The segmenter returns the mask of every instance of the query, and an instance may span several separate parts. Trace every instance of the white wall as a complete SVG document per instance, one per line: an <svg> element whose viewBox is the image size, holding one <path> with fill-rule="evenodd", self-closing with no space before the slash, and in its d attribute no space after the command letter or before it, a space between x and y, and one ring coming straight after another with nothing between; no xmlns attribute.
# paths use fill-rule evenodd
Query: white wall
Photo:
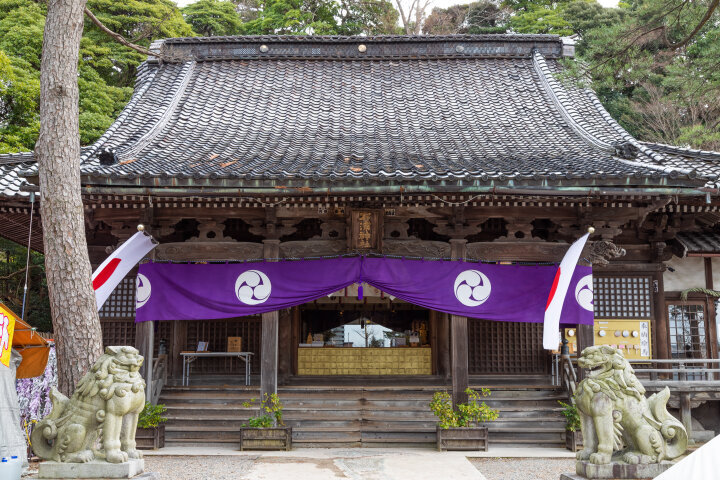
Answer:
<svg viewBox="0 0 720 480"><path fill-rule="evenodd" d="M674 257L665 264L676 271L672 272L668 269L663 273L664 289L666 292L673 291L681 291L690 288L705 287L704 259L701 257L687 257L682 259ZM720 289L720 259L719 259L713 259L713 272L715 279L715 287ZM717 269L714 261L718 260Z"/></svg>

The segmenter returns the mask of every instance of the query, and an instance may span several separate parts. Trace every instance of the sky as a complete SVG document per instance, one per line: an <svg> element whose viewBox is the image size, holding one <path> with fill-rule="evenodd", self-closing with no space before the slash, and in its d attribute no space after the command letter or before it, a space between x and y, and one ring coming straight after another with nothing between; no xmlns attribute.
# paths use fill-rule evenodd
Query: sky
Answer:
<svg viewBox="0 0 720 480"><path fill-rule="evenodd" d="M453 5L471 3L476 0L433 0L431 4L432 7L446 8ZM616 7L618 3L618 0L597 0L601 5L605 7ZM194 0L176 0L176 3L181 7L185 6L191 3L194 3Z"/></svg>

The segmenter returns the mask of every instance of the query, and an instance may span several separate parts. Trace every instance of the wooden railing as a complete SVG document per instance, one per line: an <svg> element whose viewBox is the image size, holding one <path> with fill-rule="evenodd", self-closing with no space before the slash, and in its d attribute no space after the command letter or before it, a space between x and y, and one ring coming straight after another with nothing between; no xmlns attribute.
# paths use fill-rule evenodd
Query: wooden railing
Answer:
<svg viewBox="0 0 720 480"><path fill-rule="evenodd" d="M716 380L720 379L720 359L651 359L647 360L629 360L629 362L634 368L636 375L642 379L646 378L652 381L658 380L662 380L666 382L694 382L696 385L700 384L695 382L710 382L710 384L718 384ZM649 364L651 367L644 367Z"/></svg>
<svg viewBox="0 0 720 480"><path fill-rule="evenodd" d="M572 358L568 355L560 355L558 372L560 385L563 386L572 400L574 397L578 381L576 370Z"/></svg>
<svg viewBox="0 0 720 480"><path fill-rule="evenodd" d="M162 390L166 383L167 379L167 355L161 355L153 360L152 385L146 387L152 389L149 398L152 404L157 404Z"/></svg>

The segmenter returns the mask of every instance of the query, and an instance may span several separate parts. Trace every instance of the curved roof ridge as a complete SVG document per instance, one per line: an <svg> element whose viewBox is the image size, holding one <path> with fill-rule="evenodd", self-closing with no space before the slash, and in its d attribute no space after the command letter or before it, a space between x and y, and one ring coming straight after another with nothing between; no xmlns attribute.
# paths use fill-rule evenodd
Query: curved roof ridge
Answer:
<svg viewBox="0 0 720 480"><path fill-rule="evenodd" d="M587 94L595 108L610 126L628 143L635 147L650 158L660 163L667 161L667 158L663 155L647 147L629 133L620 125L614 119L604 107L595 93L590 89L585 89Z"/></svg>
<svg viewBox="0 0 720 480"><path fill-rule="evenodd" d="M162 44L179 43L221 43L244 42L261 42L272 41L292 43L302 43L306 42L323 43L362 42L366 43L387 42L434 42L461 41L465 40L498 42L509 41L552 41L561 42L560 36L551 34L454 34L452 35L373 35L369 36L355 35L251 35L225 36L195 37L177 37L162 39Z"/></svg>
<svg viewBox="0 0 720 480"><path fill-rule="evenodd" d="M156 68L150 69L146 61L138 68L137 83L130 100L115 120L102 136L81 154L81 165L87 160L93 157L98 151L123 124L142 97L152 84L152 82L158 70Z"/></svg>
<svg viewBox="0 0 720 480"><path fill-rule="evenodd" d="M128 148L118 152L118 158L128 158L140 151L154 140L157 136L168 124L173 116L178 105L183 96L192 76L196 63L192 61L184 64L181 74L181 79L175 91L171 101L167 106L165 110L152 127Z"/></svg>
<svg viewBox="0 0 720 480"><path fill-rule="evenodd" d="M562 88L554 77L547 64L543 55L536 50L533 54L533 66L539 77L542 86L563 118L571 128L578 135L589 144L609 153L615 153L615 145L604 141L596 136L585 127L581 118L577 118L566 91Z"/></svg>
<svg viewBox="0 0 720 480"><path fill-rule="evenodd" d="M641 141L640 143L654 150L658 150L662 152L688 156L708 160L713 160L720 161L720 152L707 150L694 149L690 147L683 147L654 142L649 142Z"/></svg>
<svg viewBox="0 0 720 480"><path fill-rule="evenodd" d="M621 138L623 142L609 143L605 142L591 131L592 127L586 129L583 125L584 121L573 114L574 109L570 109L565 106L573 103L568 99L566 91L555 79L542 54L536 51L533 57L533 63L541 77L541 82L546 85L546 89L557 106L572 128L578 132L586 140L595 145L607 145L616 153L615 158L623 157L623 154L617 154L618 150L622 148L624 143L630 145L652 160L661 164L667 161L666 157L643 144L629 133L620 125L615 120L604 107L593 90L589 88L582 89L595 109L603 119L615 132ZM636 166L645 166L657 170L647 163L635 162ZM684 169L677 169L678 172Z"/></svg>

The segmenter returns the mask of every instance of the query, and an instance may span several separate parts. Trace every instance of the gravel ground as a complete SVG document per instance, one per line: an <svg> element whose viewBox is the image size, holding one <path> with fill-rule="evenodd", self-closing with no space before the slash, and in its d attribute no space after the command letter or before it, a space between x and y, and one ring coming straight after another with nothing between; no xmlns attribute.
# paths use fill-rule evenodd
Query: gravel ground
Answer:
<svg viewBox="0 0 720 480"><path fill-rule="evenodd" d="M558 480L561 473L575 473L575 460L571 458L559 459L537 458L473 458L469 461L489 480Z"/></svg>
<svg viewBox="0 0 720 480"><path fill-rule="evenodd" d="M257 457L239 456L213 456L193 457L171 456L145 456L145 471L155 473L158 480L227 480L240 478L251 469Z"/></svg>

